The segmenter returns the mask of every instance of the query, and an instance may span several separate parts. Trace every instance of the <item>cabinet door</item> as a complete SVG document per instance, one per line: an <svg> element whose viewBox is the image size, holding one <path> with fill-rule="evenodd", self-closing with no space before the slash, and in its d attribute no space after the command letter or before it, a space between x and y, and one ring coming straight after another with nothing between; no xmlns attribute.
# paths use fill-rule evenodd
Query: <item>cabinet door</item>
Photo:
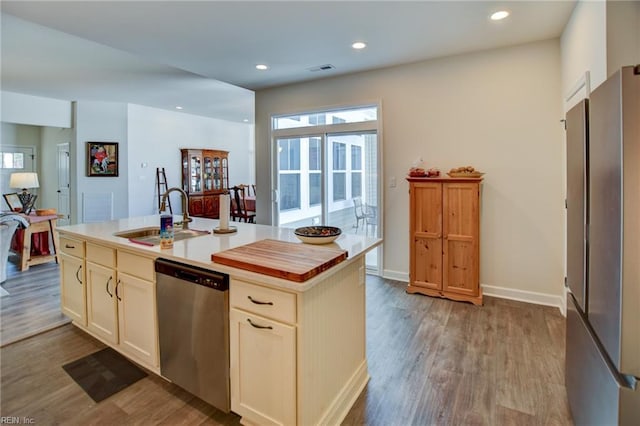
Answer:
<svg viewBox="0 0 640 426"><path fill-rule="evenodd" d="M214 195L204 196L204 217L213 218L217 218L217 201L218 197Z"/></svg>
<svg viewBox="0 0 640 426"><path fill-rule="evenodd" d="M118 302L119 343L122 350L133 357L151 366L158 367L158 350L156 306L155 283L140 279L119 271L117 288L115 292Z"/></svg>
<svg viewBox="0 0 640 426"><path fill-rule="evenodd" d="M88 329L95 333L99 337L111 344L117 344L118 340L117 305L117 301L114 294L116 285L116 273L114 269L95 264L91 262L86 262L87 296L87 323Z"/></svg>
<svg viewBox="0 0 640 426"><path fill-rule="evenodd" d="M292 425L296 423L296 334L295 327L267 319L232 308L230 312L230 370L232 394L231 399L231 409L252 424L269 425Z"/></svg>
<svg viewBox="0 0 640 426"><path fill-rule="evenodd" d="M59 254L61 286L61 308L63 313L75 321L83 326L87 326L86 307L86 294L84 260L61 252Z"/></svg>
<svg viewBox="0 0 640 426"><path fill-rule="evenodd" d="M478 264L479 252L479 184L475 183L445 183L444 188L443 201L444 221L443 225L444 239L443 261L444 265L444 274L443 279L445 291L477 297L479 289L479 268Z"/></svg>
<svg viewBox="0 0 640 426"><path fill-rule="evenodd" d="M204 216L204 196L189 196L189 212L190 216L200 217Z"/></svg>
<svg viewBox="0 0 640 426"><path fill-rule="evenodd" d="M203 189L202 184L202 156L200 151L189 151L189 193L201 193Z"/></svg>
<svg viewBox="0 0 640 426"><path fill-rule="evenodd" d="M411 209L410 225L412 246L410 263L410 281L412 285L438 290L442 290L442 184L435 182L420 182L411 185L410 203Z"/></svg>

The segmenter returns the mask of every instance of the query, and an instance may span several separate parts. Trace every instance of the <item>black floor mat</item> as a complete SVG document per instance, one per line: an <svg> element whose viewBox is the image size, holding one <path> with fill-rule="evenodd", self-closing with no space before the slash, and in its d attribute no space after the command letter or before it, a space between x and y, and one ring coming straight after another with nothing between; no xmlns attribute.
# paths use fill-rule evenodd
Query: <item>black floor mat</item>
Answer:
<svg viewBox="0 0 640 426"><path fill-rule="evenodd" d="M99 402L105 399L148 375L145 372L114 350L110 348L106 348L102 350L67 364L62 367L82 388L95 402Z"/></svg>

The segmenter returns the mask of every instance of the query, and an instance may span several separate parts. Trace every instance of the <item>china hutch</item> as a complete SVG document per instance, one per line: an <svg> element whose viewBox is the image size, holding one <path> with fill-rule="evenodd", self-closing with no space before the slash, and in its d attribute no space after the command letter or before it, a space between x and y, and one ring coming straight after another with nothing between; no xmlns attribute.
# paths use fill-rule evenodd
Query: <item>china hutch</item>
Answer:
<svg viewBox="0 0 640 426"><path fill-rule="evenodd" d="M461 301L467 301L477 305L482 305L482 290L479 283L480 191L481 178L418 178L408 177L410 188L410 281L406 292L446 298Z"/></svg>
<svg viewBox="0 0 640 426"><path fill-rule="evenodd" d="M181 149L182 167L182 188L188 194L189 202L189 214L196 217L219 218L219 195L227 192L229 187L228 170L228 151L203 149Z"/></svg>

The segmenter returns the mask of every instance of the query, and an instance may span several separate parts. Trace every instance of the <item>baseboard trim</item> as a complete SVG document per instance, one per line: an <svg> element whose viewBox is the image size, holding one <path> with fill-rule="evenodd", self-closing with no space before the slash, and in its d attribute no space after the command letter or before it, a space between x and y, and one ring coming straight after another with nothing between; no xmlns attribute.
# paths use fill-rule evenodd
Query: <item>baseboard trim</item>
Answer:
<svg viewBox="0 0 640 426"><path fill-rule="evenodd" d="M409 283L409 274L404 272L396 271L385 269L382 276L383 278L388 279L405 282Z"/></svg>
<svg viewBox="0 0 640 426"><path fill-rule="evenodd" d="M482 284L483 294L484 296L488 296L506 299L547 306L557 307L564 316L564 311L563 307L564 305L562 295L554 295L502 287L493 286Z"/></svg>
<svg viewBox="0 0 640 426"><path fill-rule="evenodd" d="M564 291L562 295L555 295L502 287L481 284L483 292L483 296L487 296L506 299L547 306L557 307L563 316L566 316L566 295ZM405 282L409 283L409 275L407 273L385 269L383 272L383 278L393 280Z"/></svg>

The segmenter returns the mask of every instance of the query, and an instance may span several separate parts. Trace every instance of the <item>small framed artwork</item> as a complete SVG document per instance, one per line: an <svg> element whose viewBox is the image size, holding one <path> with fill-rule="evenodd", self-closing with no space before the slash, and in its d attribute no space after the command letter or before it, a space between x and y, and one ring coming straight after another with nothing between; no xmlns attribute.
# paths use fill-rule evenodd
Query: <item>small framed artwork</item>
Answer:
<svg viewBox="0 0 640 426"><path fill-rule="evenodd" d="M119 161L118 152L118 142L87 142L87 176L92 177L102 176L103 177L113 177L118 176Z"/></svg>
<svg viewBox="0 0 640 426"><path fill-rule="evenodd" d="M12 212L21 212L22 210L22 204L19 198L17 193L10 193L6 194L2 194L7 204Z"/></svg>

